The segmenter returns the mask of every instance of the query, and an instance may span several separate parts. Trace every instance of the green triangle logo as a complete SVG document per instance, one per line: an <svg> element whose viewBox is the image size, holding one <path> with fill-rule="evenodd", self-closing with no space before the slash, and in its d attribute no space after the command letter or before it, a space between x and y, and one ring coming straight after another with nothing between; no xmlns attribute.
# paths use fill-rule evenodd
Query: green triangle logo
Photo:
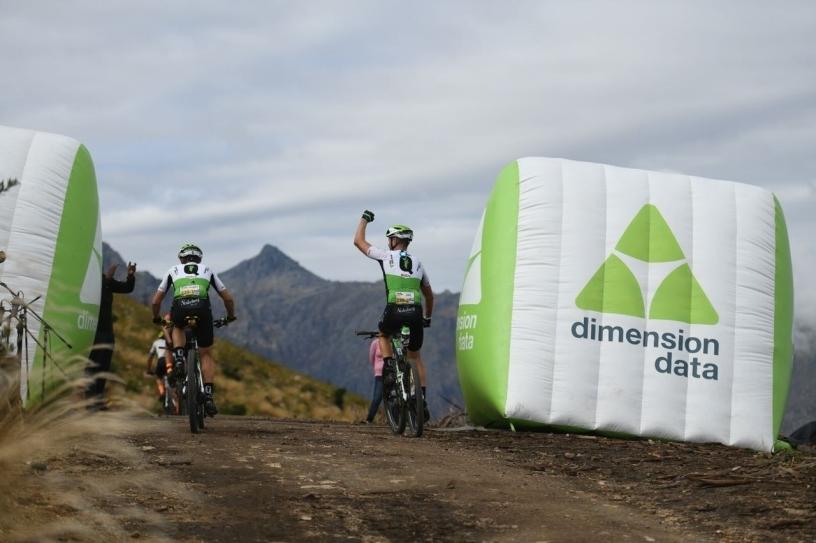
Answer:
<svg viewBox="0 0 816 543"><path fill-rule="evenodd" d="M622 253L645 262L669 262L684 259L684 254L670 228L657 208L651 204L645 204L629 225L618 242L615 249Z"/></svg>
<svg viewBox="0 0 816 543"><path fill-rule="evenodd" d="M576 303L579 308L606 313L614 313L640 317L646 316L640 286L637 280L628 267L620 258L612 253L593 276L577 298Z"/></svg>
<svg viewBox="0 0 816 543"><path fill-rule="evenodd" d="M650 318L664 320L675 320L697 324L716 324L718 320L718 315L702 288L693 275L688 264L683 263L666 277L658 288L652 301L650 309Z"/></svg>
<svg viewBox="0 0 816 543"><path fill-rule="evenodd" d="M649 309L649 319L682 321L691 324L717 324L718 314L685 261L685 256L674 234L658 209L653 204L645 204L628 226L615 247L615 251L647 263L677 262L678 266L661 283L655 293ZM637 279L623 260L613 253L604 262L591 278L576 298L576 306L585 310L642 317L646 316L643 294Z"/></svg>

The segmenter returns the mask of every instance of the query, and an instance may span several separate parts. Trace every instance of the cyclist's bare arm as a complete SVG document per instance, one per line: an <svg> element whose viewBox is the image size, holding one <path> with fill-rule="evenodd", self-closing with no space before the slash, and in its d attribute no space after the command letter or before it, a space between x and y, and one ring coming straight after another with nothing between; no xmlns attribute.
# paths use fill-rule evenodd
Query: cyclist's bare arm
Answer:
<svg viewBox="0 0 816 543"><path fill-rule="evenodd" d="M224 303L227 314L227 318L231 320L235 320L235 304L234 299L231 294L227 289L221 291L217 291L219 295Z"/></svg>
<svg viewBox="0 0 816 543"><path fill-rule="evenodd" d="M364 255L368 256L368 251L371 245L365 238L366 230L368 223L364 218L361 218L356 230L354 238L354 244Z"/></svg>
<svg viewBox="0 0 816 543"><path fill-rule="evenodd" d="M427 284L423 282L420 286L425 304L423 317L430 319L432 315L434 303L434 298L432 289L430 283Z"/></svg>
<svg viewBox="0 0 816 543"><path fill-rule="evenodd" d="M153 297L151 303L151 307L154 320L159 316L161 304L163 300L165 293L159 290L157 290Z"/></svg>

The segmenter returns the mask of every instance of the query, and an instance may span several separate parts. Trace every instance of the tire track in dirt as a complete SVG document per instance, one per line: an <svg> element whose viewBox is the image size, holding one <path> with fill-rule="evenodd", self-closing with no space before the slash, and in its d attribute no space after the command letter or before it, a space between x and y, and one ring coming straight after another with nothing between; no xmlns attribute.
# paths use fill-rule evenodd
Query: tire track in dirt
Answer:
<svg viewBox="0 0 816 543"><path fill-rule="evenodd" d="M181 541L555 541L596 541L600 538L634 541L678 541L706 539L688 528L666 527L656 518L637 509L576 488L566 478L533 472L525 465L513 466L487 451L457 446L455 437L435 431L418 440L393 436L386 427L219 417L199 436L190 436L182 419L156 420L132 440L144 453L154 469L164 470L165 477L178 481L195 503L162 499L161 512L172 527L167 535ZM501 435L485 437L500 443Z"/></svg>

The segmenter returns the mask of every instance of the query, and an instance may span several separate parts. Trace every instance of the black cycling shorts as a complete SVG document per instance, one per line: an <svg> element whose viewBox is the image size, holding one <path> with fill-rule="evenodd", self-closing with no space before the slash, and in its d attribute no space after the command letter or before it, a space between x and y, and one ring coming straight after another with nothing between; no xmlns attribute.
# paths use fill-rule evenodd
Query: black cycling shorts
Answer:
<svg viewBox="0 0 816 543"><path fill-rule="evenodd" d="M214 341L213 326L213 320L209 300L196 298L178 298L173 301L171 312L171 319L174 325L183 329L186 327L186 317L191 316L198 317L196 332L199 347L208 347L212 346Z"/></svg>
<svg viewBox="0 0 816 543"><path fill-rule="evenodd" d="M388 336L392 336L399 333L403 325L407 325L410 330L410 337L408 350L415 352L420 350L423 343L424 331L421 305L407 305L387 304L379 323L379 328L380 332Z"/></svg>
<svg viewBox="0 0 816 543"><path fill-rule="evenodd" d="M157 360L154 373L157 378L161 378L165 376L167 371L166 365L166 361L165 356L160 356Z"/></svg>

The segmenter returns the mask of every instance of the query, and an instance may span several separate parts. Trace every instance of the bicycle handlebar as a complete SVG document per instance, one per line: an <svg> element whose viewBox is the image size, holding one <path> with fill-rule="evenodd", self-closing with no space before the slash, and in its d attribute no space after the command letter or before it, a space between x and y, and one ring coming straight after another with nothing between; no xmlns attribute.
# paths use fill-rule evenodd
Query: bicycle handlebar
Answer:
<svg viewBox="0 0 816 543"><path fill-rule="evenodd" d="M213 320L213 327L220 328L226 326L231 322L226 316L221 318ZM174 322L162 319L160 323L156 323L163 327L169 325L174 326Z"/></svg>
<svg viewBox="0 0 816 543"><path fill-rule="evenodd" d="M355 335L364 337L369 338L371 338L376 337L380 335L380 331L355 331Z"/></svg>

